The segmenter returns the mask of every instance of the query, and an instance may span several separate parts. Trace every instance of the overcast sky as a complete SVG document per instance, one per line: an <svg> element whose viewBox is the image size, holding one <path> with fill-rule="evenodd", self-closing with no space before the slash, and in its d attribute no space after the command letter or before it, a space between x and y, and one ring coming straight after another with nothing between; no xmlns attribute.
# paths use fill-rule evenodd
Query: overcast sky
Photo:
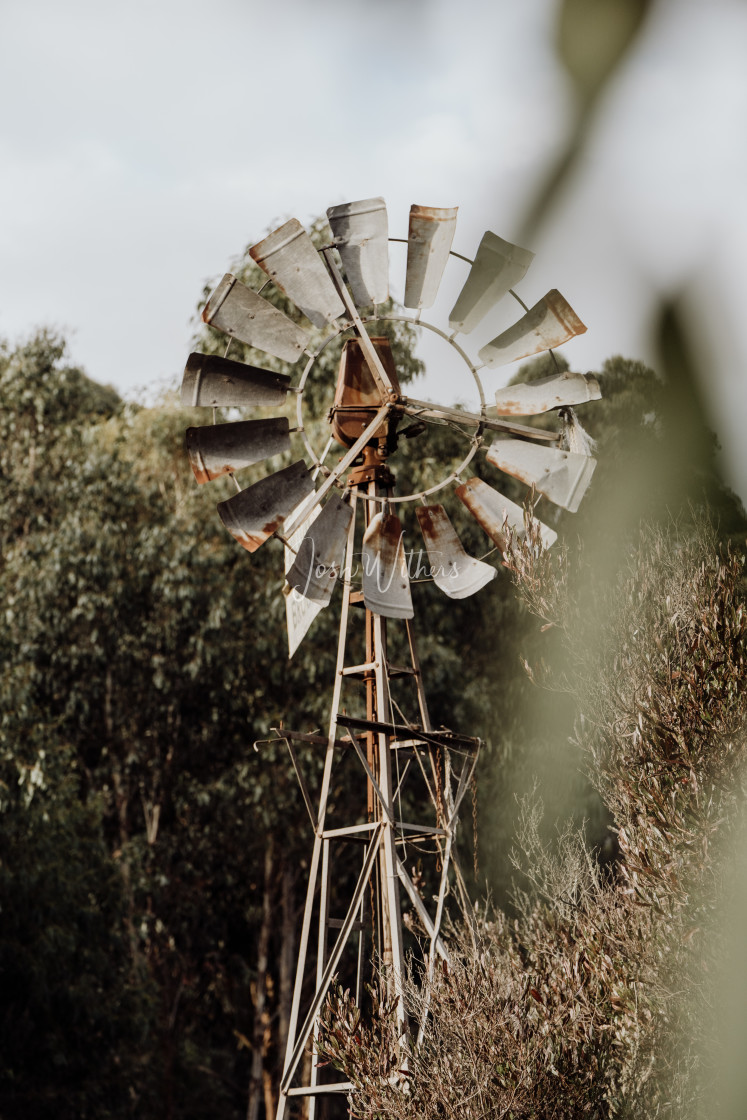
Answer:
<svg viewBox="0 0 747 1120"><path fill-rule="evenodd" d="M41 323L59 327L69 339L71 356L95 378L126 392L180 375L189 346L190 320L204 281L220 276L244 247L288 215L307 221L335 202L381 195L388 201L391 236L405 236L410 203L460 207L455 249L471 257L485 228L514 241L527 200L565 137L571 93L551 50L555 0L325 0L260 3L255 0L130 0L125 4L72 0L5 0L0 15L4 112L0 124L1 289L0 334L15 341ZM607 95L584 166L535 249L537 257L519 291L532 304L549 288L558 286L590 329L565 349L573 368L593 369L613 353L652 359L647 332L652 293L689 287L698 331L707 338L708 396L733 485L747 494L747 442L740 433L747 411L747 223L744 200L747 174L747 7L742 0L662 0L636 53ZM460 398L460 386L436 382L436 396ZM488 389L508 379L510 369L489 374Z"/></svg>

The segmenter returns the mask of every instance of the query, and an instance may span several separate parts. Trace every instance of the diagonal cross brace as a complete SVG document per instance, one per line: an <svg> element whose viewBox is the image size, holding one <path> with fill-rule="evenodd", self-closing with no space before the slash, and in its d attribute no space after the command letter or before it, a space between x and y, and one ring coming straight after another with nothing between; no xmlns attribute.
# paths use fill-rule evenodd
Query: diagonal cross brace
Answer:
<svg viewBox="0 0 747 1120"><path fill-rule="evenodd" d="M355 921L358 908L378 853L383 827L380 823L373 833L351 902L310 1007L297 1038L295 1047L281 1083L281 1094L287 1095L290 1083L294 1075L337 966Z"/></svg>

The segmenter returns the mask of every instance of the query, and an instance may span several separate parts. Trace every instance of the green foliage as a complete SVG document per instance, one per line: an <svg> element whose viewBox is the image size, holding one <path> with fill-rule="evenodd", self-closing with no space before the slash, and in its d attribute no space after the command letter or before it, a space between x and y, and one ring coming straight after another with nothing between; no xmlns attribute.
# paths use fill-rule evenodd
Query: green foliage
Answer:
<svg viewBox="0 0 747 1120"><path fill-rule="evenodd" d="M79 370L63 363L65 345L60 337L48 331L41 331L12 351L4 344L0 345L0 389L3 405L0 415L0 544L4 547L18 536L46 523L60 487L64 486L68 457L81 429L114 414L121 403L114 390L91 381Z"/></svg>
<svg viewBox="0 0 747 1120"><path fill-rule="evenodd" d="M94 1040L102 1019L116 1029L119 996L101 968L109 937L125 947L128 969L143 980L145 1026L133 1055L121 1052L123 1092L112 1091L111 1115L128 1115L132 1101L150 1099L151 1114L213 1115L218 1099L230 1111L246 1092L246 1053L238 1049L234 1032L250 1033L253 942L264 885L256 874L266 836L298 809L295 781L279 747L257 755L250 746L293 708L316 726L323 716L331 665L323 648L288 664L284 644L278 553L269 546L253 565L221 527L210 499L189 481L183 448L184 415L168 405L155 410L125 409L103 422L87 424L97 394L60 365L61 354L41 344L9 359L19 400L34 399L34 414L6 458L5 508L19 527L4 552L0 576L5 625L0 633L0 745L12 773L42 774L50 809L68 831L40 827L38 844L27 851L39 886L38 913L54 903L41 897L55 882L43 869L58 845L72 872L90 854L89 876L105 875L118 886L119 911L108 903L98 924L87 921L94 940L89 958L73 928L65 933L73 954L66 980L72 992L88 970L110 997L67 1043L79 1056L67 1073L53 1062L46 1092L95 1101L106 1070ZM69 425L38 421L64 402L72 380L81 409L79 423ZM37 513L30 518L23 506L31 446L35 446L41 490ZM7 900L31 929L30 897L16 877L6 880ZM8 1084L25 1085L29 1049L9 1048ZM88 892L68 891L63 920L83 924ZM294 864L306 853L307 837L291 829L284 857ZM70 760L64 781L59 770L45 770L64 747ZM50 983L51 954L38 956L38 982ZM28 1007L37 1031L44 1017L38 1001ZM76 839L84 825L91 842ZM307 759L312 782L317 759Z"/></svg>
<svg viewBox="0 0 747 1120"><path fill-rule="evenodd" d="M75 756L47 733L47 750L39 745L44 739L36 733L35 754L10 750L6 742L0 761L2 804L0 812L0 906L2 910L2 936L0 940L0 1111L4 1117L33 1120L54 1115L71 1119L129 1116L138 1105L147 1107L153 991L147 976L132 969L123 923L125 908L122 879L102 837L101 806L93 799L81 801Z"/></svg>

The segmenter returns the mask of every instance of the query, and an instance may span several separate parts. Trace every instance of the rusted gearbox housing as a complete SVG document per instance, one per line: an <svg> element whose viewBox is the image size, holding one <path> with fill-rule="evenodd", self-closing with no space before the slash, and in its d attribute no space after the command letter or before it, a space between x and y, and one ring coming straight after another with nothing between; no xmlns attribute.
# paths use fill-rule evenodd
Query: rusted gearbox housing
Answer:
<svg viewBox="0 0 747 1120"><path fill-rule="evenodd" d="M346 341L342 352L334 400L330 415L333 437L345 448L351 447L371 421L384 402L381 392L376 383L358 339L353 338ZM393 479L385 463L387 457L396 448L396 428L401 415L395 407L374 433L363 451L362 463L354 468L349 478L350 485L355 485L374 480L390 486ZM400 388L389 341L385 336L371 339L391 383L393 391L399 395Z"/></svg>

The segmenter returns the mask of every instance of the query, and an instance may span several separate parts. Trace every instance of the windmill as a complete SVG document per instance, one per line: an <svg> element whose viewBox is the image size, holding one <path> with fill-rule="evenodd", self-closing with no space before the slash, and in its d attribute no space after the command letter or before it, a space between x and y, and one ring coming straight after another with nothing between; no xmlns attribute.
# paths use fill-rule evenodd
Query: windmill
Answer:
<svg viewBox="0 0 747 1120"><path fill-rule="evenodd" d="M389 296L389 243L388 219L384 199L374 198L331 207L327 212L332 242L318 251L304 227L293 218L252 247L249 253L273 284L321 331L321 343L312 347L311 333L233 275L225 275L208 299L202 319L214 329L299 368L298 378L224 357L192 353L181 385L183 404L233 410L284 406L295 395L297 424L292 430L287 416L239 419L187 429L187 450L198 483L230 475L238 492L217 506L228 532L251 554L273 536L284 542L289 651L291 656L338 586L343 599L328 734L274 729L289 749L314 839L277 1117L281 1120L291 1098L306 1097L312 1118L316 1097L349 1091L349 1083L325 1079L314 1061L303 1061L314 1045L319 1013L334 976L346 967L359 1003L370 957L379 959L390 995L401 997L405 959L401 898L406 896L421 937L423 968L430 976L438 957L449 958L440 930L451 874L463 888L454 843L459 811L473 775L480 747L479 739L432 727L415 642L410 581L398 508L418 502L415 510L437 587L454 600L475 594L496 575L495 567L467 554L444 506L431 497L450 487L498 548L506 548L509 531L521 538L527 530L524 510L481 479L468 476L468 466L491 432L487 461L563 508L575 512L596 466L572 408L601 396L594 376L560 371L541 380L498 389L489 409L480 373L557 347L587 329L556 289L529 308L514 290L530 266L533 254L486 231L472 261L452 251L457 210L413 205L409 218L404 305L413 315L381 311ZM383 318L418 325L439 337L468 369L480 401L477 413L416 399L402 391L388 340L371 333ZM447 424L464 435L466 452L460 464L423 492L399 494L389 463L401 435L421 434L432 424ZM330 437L321 453L313 445L304 406L309 376L330 344L342 348L337 383L329 388ZM520 318L469 357L465 338L508 295L520 304ZM470 266L445 330L422 316L433 306L448 263ZM334 804L333 773L342 760L360 771L361 802L354 806ZM240 469L291 451L293 440L302 444L303 455L243 489L234 476ZM414 774L435 811L429 822L406 820L402 792ZM435 890L427 901L411 865L411 852L429 844L436 864ZM316 801L301 766L298 744L324 751L324 766ZM356 864L355 884L342 903L335 888L337 867L350 865L350 851ZM564 427L560 433L522 423L518 420L558 409ZM388 628L401 630L404 665L390 662ZM534 531L545 547L554 542L556 532L539 522ZM408 1029L403 998L396 1007L403 1037ZM395 698L395 680L409 688L409 699ZM333 466L327 460L332 446L343 452Z"/></svg>

